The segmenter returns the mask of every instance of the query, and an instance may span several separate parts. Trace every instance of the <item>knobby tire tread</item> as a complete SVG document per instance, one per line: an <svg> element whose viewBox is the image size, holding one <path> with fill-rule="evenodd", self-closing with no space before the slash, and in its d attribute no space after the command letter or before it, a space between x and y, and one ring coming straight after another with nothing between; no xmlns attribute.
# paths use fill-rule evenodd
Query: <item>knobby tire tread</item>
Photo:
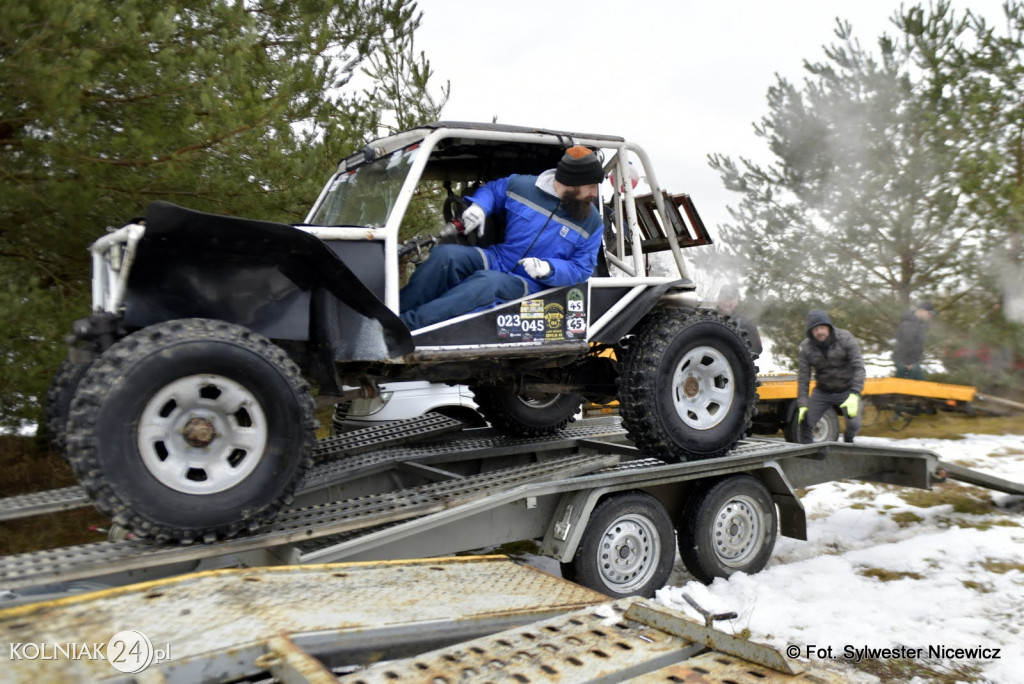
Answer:
<svg viewBox="0 0 1024 684"><path fill-rule="evenodd" d="M670 462L718 458L729 452L750 431L756 399L757 372L750 354L748 341L731 320L716 311L708 309L663 309L650 312L637 326L625 347L624 359L620 365L619 394L622 425L627 431L627 435L643 453ZM733 438L718 449L707 452L684 451L671 438L659 414L664 410L676 410L672 407L657 407L655 388L659 374L666 371L662 366L662 360L672 342L683 330L704 322L712 322L730 329L737 336L746 352L746 363L742 365L735 399L743 403L743 429L736 430Z"/></svg>
<svg viewBox="0 0 1024 684"><path fill-rule="evenodd" d="M80 484L90 496L96 508L118 525L159 542L173 540L186 543L232 537L244 530L252 531L276 518L282 508L294 502L294 493L303 481L305 473L313 464L316 422L312 391L295 362L280 348L265 337L236 325L211 319L181 319L154 325L123 338L97 359L83 379L71 407L68 425L69 461ZM153 523L134 512L105 477L97 453L101 443L96 424L100 406L111 387L124 382L123 369L134 362L172 344L198 341L230 343L256 354L279 369L298 398L304 427L302 443L295 445L295 452L302 459L296 475L278 498L260 509L247 511L247 520L207 528L183 529Z"/></svg>

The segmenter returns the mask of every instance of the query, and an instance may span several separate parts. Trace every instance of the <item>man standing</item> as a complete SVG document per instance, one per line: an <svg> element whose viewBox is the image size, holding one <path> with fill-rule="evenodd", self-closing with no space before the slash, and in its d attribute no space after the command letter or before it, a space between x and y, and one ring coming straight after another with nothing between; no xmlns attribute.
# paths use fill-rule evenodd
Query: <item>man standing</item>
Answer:
<svg viewBox="0 0 1024 684"><path fill-rule="evenodd" d="M472 205L463 212L462 218L466 231L478 230L482 233L487 215L504 214L506 218L505 238L502 243L483 248L446 243L435 247L426 261L417 268L400 294L401 318L412 331L504 301L515 299L548 288L582 283L590 277L596 264L604 224L594 203L604 174L602 164L591 149L574 145L566 150L556 167L537 176L514 175L486 183L470 199Z"/></svg>
<svg viewBox="0 0 1024 684"><path fill-rule="evenodd" d="M861 426L860 398L864 385L866 372L859 345L855 337L847 330L834 328L827 313L819 309L809 311L806 328L807 336L800 343L798 354L798 418L800 443L811 443L813 426L819 421L825 412L835 406L844 411L846 418L843 436L845 442L853 442ZM816 384L814 391L809 396L809 389L812 367Z"/></svg>
<svg viewBox="0 0 1024 684"><path fill-rule="evenodd" d="M904 314L898 326L896 337L896 343L893 353L896 377L918 380L925 380L925 374L921 364L924 354L925 338L929 322L935 314L935 309L930 301L921 301L910 311Z"/></svg>
<svg viewBox="0 0 1024 684"><path fill-rule="evenodd" d="M746 334L752 355L756 358L761 354L763 347L757 326L750 317L738 309L739 299L739 290L737 286L732 284L726 284L719 290L716 307L719 312L730 317L736 324L738 329Z"/></svg>

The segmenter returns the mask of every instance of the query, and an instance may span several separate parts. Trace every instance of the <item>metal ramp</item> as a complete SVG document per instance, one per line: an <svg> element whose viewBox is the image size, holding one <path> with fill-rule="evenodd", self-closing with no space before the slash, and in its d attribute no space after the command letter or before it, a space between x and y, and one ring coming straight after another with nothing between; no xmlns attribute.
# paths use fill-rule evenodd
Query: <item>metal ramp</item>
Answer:
<svg viewBox="0 0 1024 684"><path fill-rule="evenodd" d="M950 479L1014 495L1024 495L1024 484L1018 483L947 462L939 461L937 465L935 474L938 481Z"/></svg>
<svg viewBox="0 0 1024 684"><path fill-rule="evenodd" d="M274 680L299 683L433 681L581 682L604 681L692 681L743 684L765 681L835 683L843 681L836 673L785 659L775 650L696 623L683 615L641 598L611 602L603 595L499 556L475 557L212 571L8 609L0 611L0 642L107 645L115 634L132 629L148 638L150 662L136 674L121 674L104 658L12 659L4 662L4 681L15 684L49 681L160 682L164 684L189 684L200 681Z"/></svg>
<svg viewBox="0 0 1024 684"><path fill-rule="evenodd" d="M617 462L618 456L587 453L557 458L530 465L498 470L478 475L322 505L291 509L284 512L258 534L206 544L186 545L161 545L145 540L107 542L0 557L0 588L10 590L68 581L101 577L112 573L146 569L313 540L319 537L373 528L456 508L531 482L568 477L594 471Z"/></svg>
<svg viewBox="0 0 1024 684"><path fill-rule="evenodd" d="M460 421L435 413L428 413L412 419L381 424L357 430L319 441L314 449L313 456L316 464L326 464L343 456L354 456L418 440L434 437L462 429L465 425ZM0 499L0 521L4 521L80 508L91 504L88 495L80 485L8 497ZM300 493L329 483L329 473L334 472L328 465L321 465L310 470Z"/></svg>

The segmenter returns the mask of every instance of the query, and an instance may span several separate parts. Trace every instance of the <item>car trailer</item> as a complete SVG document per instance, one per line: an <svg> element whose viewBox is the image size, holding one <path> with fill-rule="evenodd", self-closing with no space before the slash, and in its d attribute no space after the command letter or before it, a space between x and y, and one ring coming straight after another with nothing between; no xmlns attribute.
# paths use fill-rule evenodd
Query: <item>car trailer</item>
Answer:
<svg viewBox="0 0 1024 684"><path fill-rule="evenodd" d="M259 531L212 543L172 544L129 538L0 557L0 605L16 605L81 591L112 587L208 569L419 558L460 553L525 540L541 540L539 554L561 562L564 576L611 597L648 596L664 585L674 563L676 544L689 571L701 581L762 569L772 553L777 533L806 540L806 517L797 492L802 488L834 480L851 479L926 489L946 479L959 479L1011 494L1024 494L1024 486L941 461L934 453L921 450L838 443L795 445L775 439L747 438L724 458L668 464L637 452L615 417L580 420L558 435L537 439L508 437L486 428L457 431L461 423L435 413L418 418L359 430L319 442L317 461L292 507ZM0 521L88 505L86 493L74 487L0 499Z"/></svg>

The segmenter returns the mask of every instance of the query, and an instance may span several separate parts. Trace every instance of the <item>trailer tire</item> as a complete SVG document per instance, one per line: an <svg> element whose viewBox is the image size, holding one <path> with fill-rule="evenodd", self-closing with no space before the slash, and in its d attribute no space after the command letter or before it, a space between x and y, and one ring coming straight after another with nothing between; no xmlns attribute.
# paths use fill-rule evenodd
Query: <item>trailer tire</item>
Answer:
<svg viewBox="0 0 1024 684"><path fill-rule="evenodd" d="M581 396L574 394L548 394L533 396L519 393L513 386L498 386L496 387L470 387L480 412L489 424L507 434L528 437L538 437L553 434L563 429L580 409L582 401Z"/></svg>
<svg viewBox="0 0 1024 684"><path fill-rule="evenodd" d="M311 390L293 361L276 344L240 326L208 319L182 319L152 325L120 340L98 358L83 379L72 405L68 426L68 452L72 469L99 509L119 525L139 535L159 540L208 541L255 529L289 503L311 461L316 425Z"/></svg>
<svg viewBox="0 0 1024 684"><path fill-rule="evenodd" d="M47 437L53 449L67 461L66 440L67 426L71 403L82 379L90 367L92 363L75 363L66 357L57 368L47 390L44 406L45 425Z"/></svg>
<svg viewBox="0 0 1024 684"><path fill-rule="evenodd" d="M645 493L635 492L610 496L599 503L590 517L567 574L577 583L614 598L630 596L650 597L658 589L664 586L672 570L676 554L671 518L657 499Z"/></svg>
<svg viewBox="0 0 1024 684"><path fill-rule="evenodd" d="M822 416L812 430L812 443L833 442L838 440L840 433L838 417L834 411L828 410ZM793 443L799 443L800 439L799 432L799 425L797 421L797 413L794 402L791 416L786 423L783 431L786 441Z"/></svg>
<svg viewBox="0 0 1024 684"><path fill-rule="evenodd" d="M621 422L640 452L670 462L716 458L725 455L749 431L757 395L756 371L748 345L734 323L712 309L670 309L655 310L641 322L627 345L620 369L619 391Z"/></svg>
<svg viewBox="0 0 1024 684"><path fill-rule="evenodd" d="M717 577L726 578L736 572L755 573L764 568L772 553L777 536L778 516L770 494L765 485L751 475L734 475L706 484L693 493L685 506L677 529L680 556L690 573L702 583L710 583Z"/></svg>

